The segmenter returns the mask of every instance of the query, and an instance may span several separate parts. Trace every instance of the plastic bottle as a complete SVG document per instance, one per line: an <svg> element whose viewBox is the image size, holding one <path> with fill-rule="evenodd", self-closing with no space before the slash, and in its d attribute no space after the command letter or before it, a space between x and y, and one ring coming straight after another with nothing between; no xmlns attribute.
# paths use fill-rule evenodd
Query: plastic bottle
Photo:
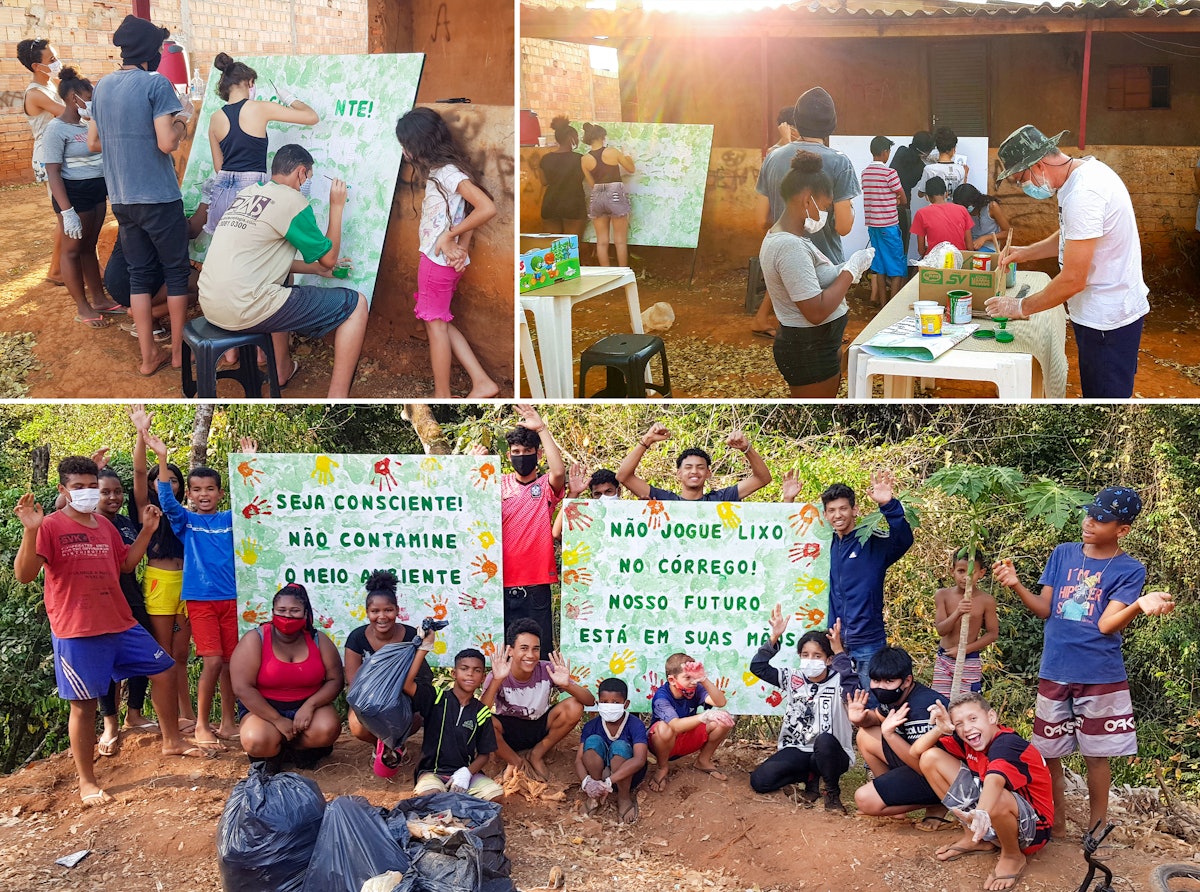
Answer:
<svg viewBox="0 0 1200 892"><path fill-rule="evenodd" d="M194 69L193 78L191 84L191 91L190 98L194 101L198 101L202 99L206 88L206 83L201 77L199 67Z"/></svg>

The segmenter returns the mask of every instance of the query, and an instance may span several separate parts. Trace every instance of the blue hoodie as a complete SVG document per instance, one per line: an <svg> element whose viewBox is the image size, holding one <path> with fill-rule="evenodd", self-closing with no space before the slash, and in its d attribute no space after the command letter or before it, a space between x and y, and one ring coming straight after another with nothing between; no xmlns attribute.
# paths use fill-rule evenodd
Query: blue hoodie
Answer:
<svg viewBox="0 0 1200 892"><path fill-rule="evenodd" d="M830 606L828 620L830 626L840 618L842 622L841 636L847 650L886 644L886 634L883 615L883 588L887 569L904 555L914 542L914 537L900 501L894 498L880 509L888 524L888 531L876 531L861 545L854 529L845 536L835 535L830 547Z"/></svg>
<svg viewBox="0 0 1200 892"><path fill-rule="evenodd" d="M232 525L232 511L226 510L211 514L202 514L184 509L176 499L168 481L159 480L157 486L160 505L174 532L184 545L183 600L210 601L237 599L234 565L234 543Z"/></svg>

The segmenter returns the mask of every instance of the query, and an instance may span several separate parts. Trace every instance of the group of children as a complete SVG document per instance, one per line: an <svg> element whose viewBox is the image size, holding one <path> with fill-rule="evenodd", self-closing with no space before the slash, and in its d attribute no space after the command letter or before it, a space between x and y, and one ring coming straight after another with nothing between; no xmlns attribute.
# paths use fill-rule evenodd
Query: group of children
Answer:
<svg viewBox="0 0 1200 892"><path fill-rule="evenodd" d="M534 408L518 405L519 425L507 435L512 471L501 480L505 565L505 644L491 660L472 648L455 655L448 689L437 685L425 659L435 636L399 623L395 575L378 571L367 581L366 624L349 634L344 663L327 637L313 628L313 611L302 585L286 585L275 596L272 620L238 641L232 530L217 471L195 467L185 480L191 511L180 504L179 477L143 409L134 407L136 474L142 475L146 448L158 456L156 503L140 508L141 527L120 518L121 485L89 459L67 458L59 466L62 509L46 517L29 494L16 507L26 532L15 561L17 579L31 582L43 569L60 695L71 702L71 743L85 804L106 802L92 765L96 701L112 694L112 680L148 675L165 754L200 755L239 733L251 760L273 760L287 747L318 757L342 732L332 700L381 648L406 641L418 649L403 686L423 735L415 791L453 790L495 800L505 789L485 771L493 755L510 771L548 780L547 758L593 708L597 713L581 730L575 761L587 812L597 811L615 794L618 820L638 820L637 789L666 790L672 761L696 753L695 768L722 782L729 779L713 758L736 724L720 687L707 675L702 655L673 654L665 661L665 682L653 692L649 724L630 712L628 688L622 678L602 678L593 692L572 679L570 665L553 647L548 578L554 575L554 509L569 487L575 496L589 483L594 498L619 498L622 483L641 498L737 501L769 482L770 472L742 433L731 433L728 445L746 453L752 474L736 486L706 492L712 464L701 449L684 450L677 462L681 494L650 486L635 473L645 450L671 436L661 424L650 428L616 473L566 474L555 440ZM1015 886L1030 854L1065 827L1063 758L1078 749L1087 764L1091 824L1106 817L1111 757L1137 753L1133 714L1119 634L1138 614L1163 615L1175 606L1167 592L1144 592L1145 568L1119 546L1142 507L1136 492L1120 487L1105 488L1085 510L1082 541L1056 547L1034 592L1022 585L1010 560L992 564L993 577L1047 624L1032 739L1026 742L1003 725L982 695L981 651L997 636L997 601L979 588L967 599L968 574L978 584L987 568L981 555L958 554L953 585L936 592L939 651L931 689L916 680L909 653L881 639L883 576L913 540L889 473L873 477L869 495L889 519L889 536L857 537L853 489L837 483L821 496L836 541L831 550L829 631L787 636L788 615L777 605L768 619L770 637L749 660L752 673L779 689L783 713L777 751L749 774L750 787L761 794L799 783L803 800L844 812L840 780L860 754L872 775L853 795L857 809L869 815L898 815L924 808L923 829L963 825L963 836L935 853L945 862L980 851L1000 853L988 890ZM173 623L161 622L165 585L177 585L203 666L193 748L183 744L177 715L187 689L180 689L171 654L183 657ZM167 524L182 548L158 547L159 560L182 560L183 567L147 574L141 613L130 574ZM351 710L351 734L375 745L374 771L388 778L396 773L404 755L380 742ZM949 682L963 618L968 620L964 693L948 703ZM150 727L140 712L145 684L131 684L127 727ZM795 641L797 667L776 665L781 646ZM209 718L216 689L221 689L221 722L214 728ZM796 498L800 483L789 474L784 498ZM117 712L109 700L106 735Z"/></svg>
<svg viewBox="0 0 1200 892"><path fill-rule="evenodd" d="M341 257L341 220L347 194L345 184L335 179L331 187L329 222L322 232L312 214L305 185L314 175L312 157L299 145L282 146L268 165L268 124L317 125L319 114L283 87L274 87L278 100L255 100L257 72L221 52L213 64L221 73L217 91L226 104L210 117L209 135L214 171L195 216L186 219L172 156L187 135L194 104L156 72L167 30L130 14L112 36L121 53L121 68L94 85L74 68L64 67L47 39L21 40L16 55L34 77L24 95L24 110L34 135L34 178L47 183L57 223L51 280L60 273L75 303L77 322L100 329L114 317L134 317L122 326L139 339L141 375L181 366L183 329L188 313L191 268L187 244L203 230L214 238L196 289L203 312L224 328L273 334L279 384L284 387L299 369L288 348L291 332L314 338L334 333L334 365L328 397L347 397L366 333L367 298L352 289L292 285L293 272L331 276ZM412 185L425 185L419 225L420 253L414 313L426 326L436 398L450 397L451 361L456 358L472 379L471 398L493 397L499 391L452 320L450 301L468 263L472 235L495 215L496 208L479 172L443 120L433 109L415 108L398 119L395 133L413 170ZM113 259L121 270L102 276L96 246L109 200L120 226ZM254 201L254 213L245 213L237 196ZM125 294L105 293L123 282ZM169 330L158 323L169 315ZM170 340L169 353L158 345Z"/></svg>

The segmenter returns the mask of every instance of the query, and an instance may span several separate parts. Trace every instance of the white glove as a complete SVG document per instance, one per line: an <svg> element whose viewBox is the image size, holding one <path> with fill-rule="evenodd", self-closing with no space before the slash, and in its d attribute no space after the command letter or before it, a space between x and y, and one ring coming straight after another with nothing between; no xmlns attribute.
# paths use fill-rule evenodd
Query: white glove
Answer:
<svg viewBox="0 0 1200 892"><path fill-rule="evenodd" d="M180 98L182 109L174 115L175 117L187 123L193 115L194 111L194 107L192 101L188 96L185 95Z"/></svg>
<svg viewBox="0 0 1200 892"><path fill-rule="evenodd" d="M74 239L81 239L83 233L81 220L78 214L72 206L62 211L62 218L63 230L66 235Z"/></svg>
<svg viewBox="0 0 1200 892"><path fill-rule="evenodd" d="M707 723L733 728L735 724L735 718L724 709L717 708L708 710L701 714L701 719Z"/></svg>
<svg viewBox="0 0 1200 892"><path fill-rule="evenodd" d="M472 775L468 767L462 767L453 773L450 782L450 792L465 793L470 787Z"/></svg>
<svg viewBox="0 0 1200 892"><path fill-rule="evenodd" d="M286 86L282 87L276 87L276 93L277 97L281 103L289 107L293 105L297 98Z"/></svg>
<svg viewBox="0 0 1200 892"><path fill-rule="evenodd" d="M985 301L985 310L992 318L1023 319L1028 318L1023 309L1023 298L1019 298L1004 296L994 296Z"/></svg>
<svg viewBox="0 0 1200 892"><path fill-rule="evenodd" d="M973 841L977 843L983 840L988 833L992 828L992 824L988 812L978 809L976 809L970 813L970 821L969 828L972 832Z"/></svg>
<svg viewBox="0 0 1200 892"><path fill-rule="evenodd" d="M612 787L611 780L606 778L604 781L599 781L589 776L583 780L581 785L582 789L589 797L594 799L598 798L606 793L612 793Z"/></svg>
<svg viewBox="0 0 1200 892"><path fill-rule="evenodd" d="M874 246L855 251L840 269L851 272L853 284L857 283L865 271L870 269L875 253Z"/></svg>

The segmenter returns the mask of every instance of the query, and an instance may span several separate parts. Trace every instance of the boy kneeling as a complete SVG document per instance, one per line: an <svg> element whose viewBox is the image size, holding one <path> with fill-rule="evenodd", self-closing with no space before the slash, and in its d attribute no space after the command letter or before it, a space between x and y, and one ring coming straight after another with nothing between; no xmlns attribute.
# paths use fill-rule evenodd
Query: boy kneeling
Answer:
<svg viewBox="0 0 1200 892"><path fill-rule="evenodd" d="M587 798L584 805L586 814L592 814L601 806L615 787L618 797L618 818L623 823L635 824L639 816L635 792L647 773L648 740L645 727L639 718L630 716L627 684L619 678L607 678L600 682L598 689L598 717L588 722L583 729L576 759L576 770Z"/></svg>
<svg viewBox="0 0 1200 892"><path fill-rule="evenodd" d="M1015 887L1027 865L1027 856L1042 848L1050 838L1054 809L1050 774L1042 755L1028 742L998 722L997 714L979 693L964 693L953 700L948 711L938 703L929 710L934 727L913 744L913 752L919 756L921 772L948 808L967 827L961 839L937 849L936 858L946 863L973 854L1000 851L996 865L984 884L984 890L1005 890Z"/></svg>

